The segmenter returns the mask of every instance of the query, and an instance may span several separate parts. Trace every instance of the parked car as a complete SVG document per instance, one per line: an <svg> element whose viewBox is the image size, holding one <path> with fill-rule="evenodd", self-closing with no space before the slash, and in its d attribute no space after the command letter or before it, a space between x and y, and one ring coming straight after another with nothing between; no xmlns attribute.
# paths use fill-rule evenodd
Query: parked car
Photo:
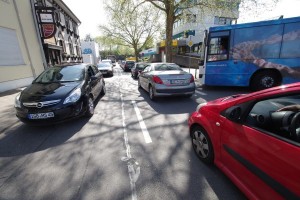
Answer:
<svg viewBox="0 0 300 200"><path fill-rule="evenodd" d="M100 94L104 95L106 91L103 76L96 66L82 63L82 64L58 66L48 68L37 77L32 83L32 84L25 89L16 97L15 102L16 115L22 122L30 124L37 125L61 122L72 118L84 115L91 117L94 113L94 102Z"/></svg>
<svg viewBox="0 0 300 200"><path fill-rule="evenodd" d="M190 115L189 122L190 133L192 146L200 160L207 163L213 163L223 171L239 188L250 199L300 199L300 99L300 83L296 83L277 87L243 95L235 95L218 99L210 102L200 104L195 112Z"/></svg>
<svg viewBox="0 0 300 200"><path fill-rule="evenodd" d="M120 66L123 70L126 62L125 60L121 60L120 65Z"/></svg>
<svg viewBox="0 0 300 200"><path fill-rule="evenodd" d="M124 66L123 68L124 72L128 72L131 71L131 68L134 67L135 63L135 61L125 61Z"/></svg>
<svg viewBox="0 0 300 200"><path fill-rule="evenodd" d="M103 75L112 76L113 76L113 65L109 64L111 63L105 62L100 62L97 66L100 71Z"/></svg>
<svg viewBox="0 0 300 200"><path fill-rule="evenodd" d="M113 66L114 66L112 60L108 59L104 59L100 61L103 63L108 63L112 65Z"/></svg>
<svg viewBox="0 0 300 200"><path fill-rule="evenodd" d="M138 84L139 88L142 88L149 92L150 99L153 100L157 97L162 96L172 96L179 95L192 96L195 91L195 84L193 75L181 69L177 64L171 63L152 63L142 71L138 77Z"/></svg>
<svg viewBox="0 0 300 200"><path fill-rule="evenodd" d="M134 67L131 69L131 76L136 79L137 79L139 73L144 70L144 68L148 65L150 64L148 63L142 63L138 62L140 63L135 63Z"/></svg>

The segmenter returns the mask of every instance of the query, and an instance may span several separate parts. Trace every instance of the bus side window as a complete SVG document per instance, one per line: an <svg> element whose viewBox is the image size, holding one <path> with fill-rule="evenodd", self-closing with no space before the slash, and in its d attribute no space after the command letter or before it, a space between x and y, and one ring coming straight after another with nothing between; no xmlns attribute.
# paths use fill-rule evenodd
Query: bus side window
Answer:
<svg viewBox="0 0 300 200"><path fill-rule="evenodd" d="M226 60L228 59L229 45L229 38L227 37L217 37L215 38L211 38L209 42L208 59L208 61L213 61Z"/></svg>

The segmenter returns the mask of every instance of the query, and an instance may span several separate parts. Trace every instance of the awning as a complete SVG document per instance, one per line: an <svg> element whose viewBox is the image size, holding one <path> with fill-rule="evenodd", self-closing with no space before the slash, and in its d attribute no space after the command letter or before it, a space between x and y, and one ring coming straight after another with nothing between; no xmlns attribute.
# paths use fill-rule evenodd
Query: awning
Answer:
<svg viewBox="0 0 300 200"><path fill-rule="evenodd" d="M172 36L172 39L182 38L184 34L184 32L181 32Z"/></svg>
<svg viewBox="0 0 300 200"><path fill-rule="evenodd" d="M192 35L193 36L195 36L195 30L187 30L176 34L172 36L172 39L182 38L185 37L185 38Z"/></svg>

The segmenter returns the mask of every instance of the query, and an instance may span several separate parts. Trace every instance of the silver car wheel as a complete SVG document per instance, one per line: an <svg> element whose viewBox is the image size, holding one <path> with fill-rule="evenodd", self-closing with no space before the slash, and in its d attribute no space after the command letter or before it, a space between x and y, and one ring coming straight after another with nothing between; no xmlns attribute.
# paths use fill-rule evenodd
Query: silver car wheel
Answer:
<svg viewBox="0 0 300 200"><path fill-rule="evenodd" d="M155 99L154 90L152 86L149 86L149 96L151 100L154 100Z"/></svg>
<svg viewBox="0 0 300 200"><path fill-rule="evenodd" d="M207 138L206 137L202 132L198 130L193 133L194 137L192 138L193 146L197 154L202 158L207 158L210 152Z"/></svg>

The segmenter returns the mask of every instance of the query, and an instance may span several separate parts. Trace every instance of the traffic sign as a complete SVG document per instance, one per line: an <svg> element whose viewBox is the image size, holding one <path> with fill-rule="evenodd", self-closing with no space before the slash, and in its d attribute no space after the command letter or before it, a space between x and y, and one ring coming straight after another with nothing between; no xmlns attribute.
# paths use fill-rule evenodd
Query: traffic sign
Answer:
<svg viewBox="0 0 300 200"><path fill-rule="evenodd" d="M193 42L191 40L188 42L188 46L191 47L193 46Z"/></svg>

